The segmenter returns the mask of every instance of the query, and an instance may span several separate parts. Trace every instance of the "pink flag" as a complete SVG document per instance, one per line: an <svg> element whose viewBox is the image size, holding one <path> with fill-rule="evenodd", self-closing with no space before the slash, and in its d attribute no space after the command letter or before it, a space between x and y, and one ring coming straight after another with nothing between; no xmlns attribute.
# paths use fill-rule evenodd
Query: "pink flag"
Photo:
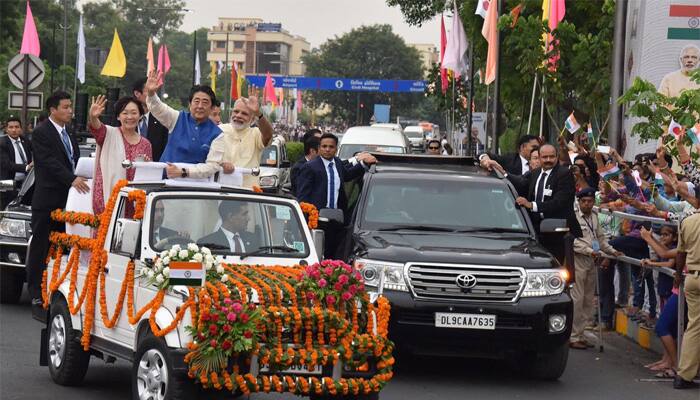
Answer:
<svg viewBox="0 0 700 400"><path fill-rule="evenodd" d="M302 103L302 91L297 89L297 103L296 101L297 108L297 112L301 113L303 108Z"/></svg>
<svg viewBox="0 0 700 400"><path fill-rule="evenodd" d="M453 2L454 8L452 26L446 45L443 61L442 63L443 67L452 70L455 74L455 76L465 75L468 71L468 61L466 56L468 44L465 31L462 22L457 5L456 1Z"/></svg>
<svg viewBox="0 0 700 400"><path fill-rule="evenodd" d="M40 53L40 45L37 31L32 12L30 6L29 1L27 1L25 22L20 54L30 54L39 57Z"/></svg>
<svg viewBox="0 0 700 400"><path fill-rule="evenodd" d="M499 44L497 27L498 17L498 11L497 2L488 9L486 18L482 28L482 34L488 43L486 68L484 81L487 86L494 81L498 62L498 48Z"/></svg>
<svg viewBox="0 0 700 400"><path fill-rule="evenodd" d="M171 68L171 65L167 49L167 45L164 44L160 46L158 54L158 63L157 70L163 74L163 79L168 72Z"/></svg>
<svg viewBox="0 0 700 400"><path fill-rule="evenodd" d="M265 84L263 92L264 94L264 101L270 101L273 105L277 106L279 103L275 91L271 76L269 72L267 72Z"/></svg>
<svg viewBox="0 0 700 400"><path fill-rule="evenodd" d="M447 40L445 28L444 23L444 16L441 15L441 33L440 56L440 67L441 85L442 93L445 94L447 90L449 85L448 74L447 69L443 67L443 64L445 55L445 51L447 44Z"/></svg>

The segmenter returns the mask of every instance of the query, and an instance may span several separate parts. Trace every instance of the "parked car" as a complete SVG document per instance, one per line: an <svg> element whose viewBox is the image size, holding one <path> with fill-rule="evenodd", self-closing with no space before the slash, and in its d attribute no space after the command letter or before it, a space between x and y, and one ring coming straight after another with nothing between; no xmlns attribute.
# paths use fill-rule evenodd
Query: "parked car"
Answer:
<svg viewBox="0 0 700 400"><path fill-rule="evenodd" d="M284 138L280 136L275 136L267 147L263 151L261 155L260 166L260 174L259 178L260 186L265 192L274 193L280 193L284 185L288 182L290 173L291 164L288 158Z"/></svg>
<svg viewBox="0 0 700 400"><path fill-rule="evenodd" d="M370 125L372 126L370 127L377 128L388 128L397 131L402 132L403 130L400 124L398 123L375 123Z"/></svg>
<svg viewBox="0 0 700 400"><path fill-rule="evenodd" d="M28 244L31 233L31 201L35 176L34 171L30 170L18 191L17 197L0 212L0 303L7 304L15 304L20 300L26 275L25 268Z"/></svg>
<svg viewBox="0 0 700 400"><path fill-rule="evenodd" d="M415 152L425 152L425 141L426 137L423 128L420 126L407 126L403 131L404 135L408 138L411 144L411 149Z"/></svg>
<svg viewBox="0 0 700 400"><path fill-rule="evenodd" d="M339 146L338 155L341 159L346 159L350 158L357 153L365 151L369 152L396 153L404 154L410 152L410 142L402 132L389 128L361 126L349 128L345 133Z"/></svg>
<svg viewBox="0 0 700 400"><path fill-rule="evenodd" d="M384 294L392 303L391 336L400 351L415 354L512 358L522 362L522 370L539 378L556 379L564 372L568 357L573 308L569 292L568 273L538 241L534 227L526 211L514 204L518 194L508 180L481 170L472 158L449 158L419 155L375 154L379 162L364 176L360 195L346 234L345 258L361 270L367 285ZM564 220L543 220L540 232L552 233L566 227Z"/></svg>

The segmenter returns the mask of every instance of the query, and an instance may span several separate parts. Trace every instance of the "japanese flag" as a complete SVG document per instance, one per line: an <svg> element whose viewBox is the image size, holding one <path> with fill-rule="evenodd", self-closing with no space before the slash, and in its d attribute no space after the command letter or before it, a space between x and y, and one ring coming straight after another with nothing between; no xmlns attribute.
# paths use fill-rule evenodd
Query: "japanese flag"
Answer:
<svg viewBox="0 0 700 400"><path fill-rule="evenodd" d="M676 140L677 139L678 139L683 130L682 126L679 124L672 118L668 128L668 133L672 133Z"/></svg>
<svg viewBox="0 0 700 400"><path fill-rule="evenodd" d="M477 0L477 7L475 11L475 15L479 15L483 18L485 19L487 14L488 9L490 2L490 0Z"/></svg>

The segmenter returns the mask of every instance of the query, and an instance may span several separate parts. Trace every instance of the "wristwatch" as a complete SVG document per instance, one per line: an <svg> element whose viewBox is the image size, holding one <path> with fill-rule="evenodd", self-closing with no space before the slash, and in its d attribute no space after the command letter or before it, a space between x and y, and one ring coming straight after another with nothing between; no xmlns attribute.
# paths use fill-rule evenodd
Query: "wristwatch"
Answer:
<svg viewBox="0 0 700 400"><path fill-rule="evenodd" d="M185 168L181 168L181 176L182 178L186 178L188 175L187 169Z"/></svg>

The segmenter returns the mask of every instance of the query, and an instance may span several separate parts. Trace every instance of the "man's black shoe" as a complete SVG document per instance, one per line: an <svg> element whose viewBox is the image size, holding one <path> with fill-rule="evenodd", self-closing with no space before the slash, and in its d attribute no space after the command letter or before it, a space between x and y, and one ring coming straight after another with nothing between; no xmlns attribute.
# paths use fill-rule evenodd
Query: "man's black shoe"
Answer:
<svg viewBox="0 0 700 400"><path fill-rule="evenodd" d="M31 300L32 317L37 320L41 322L46 323L47 319L47 312L43 306L43 300L40 298L35 298Z"/></svg>
<svg viewBox="0 0 700 400"><path fill-rule="evenodd" d="M673 383L673 387L676 389L680 389L699 388L700 384L697 383L693 381L688 381L684 380L681 376L677 375L674 379Z"/></svg>

